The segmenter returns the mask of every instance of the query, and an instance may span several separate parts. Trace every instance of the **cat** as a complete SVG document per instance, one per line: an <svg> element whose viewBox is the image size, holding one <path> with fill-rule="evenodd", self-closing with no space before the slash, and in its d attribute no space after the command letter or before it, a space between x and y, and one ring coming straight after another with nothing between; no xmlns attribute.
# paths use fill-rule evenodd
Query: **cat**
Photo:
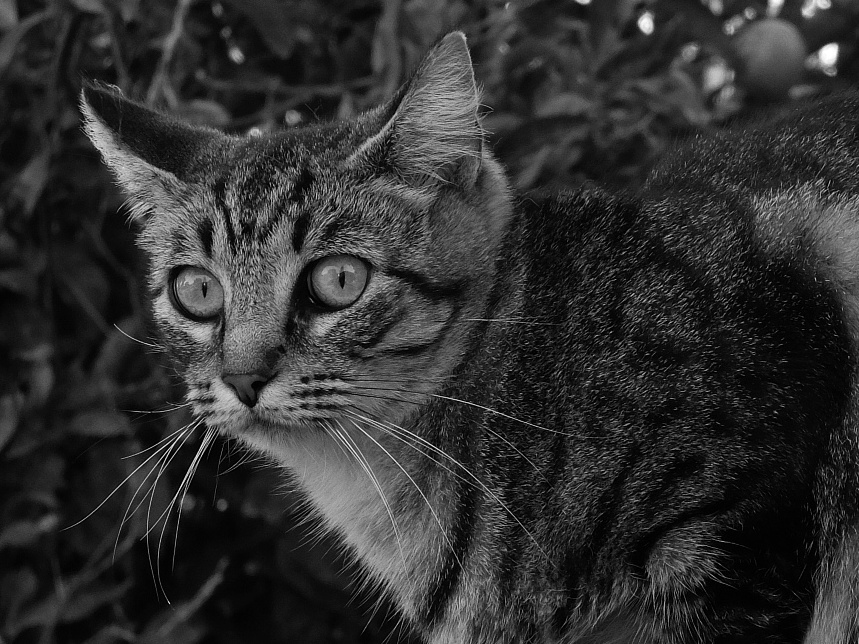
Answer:
<svg viewBox="0 0 859 644"><path fill-rule="evenodd" d="M326 525L343 541L428 642L837 643L859 642L859 98L845 94L740 131L705 134L667 155L637 194L615 195L594 186L555 194L515 195L484 141L477 90L465 38L458 31L442 38L391 101L350 121L311 125L259 136L240 136L188 125L131 101L109 87L90 84L81 93L85 130L126 193L148 263L147 291L155 323L187 386L187 398L200 422L281 464Z"/></svg>

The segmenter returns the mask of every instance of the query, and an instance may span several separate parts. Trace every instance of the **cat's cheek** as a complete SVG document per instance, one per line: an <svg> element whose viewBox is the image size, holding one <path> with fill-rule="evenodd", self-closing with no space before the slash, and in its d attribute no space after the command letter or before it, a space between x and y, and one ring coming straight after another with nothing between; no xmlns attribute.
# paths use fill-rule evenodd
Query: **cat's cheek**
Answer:
<svg viewBox="0 0 859 644"><path fill-rule="evenodd" d="M354 333L354 327L356 320L360 320L363 314L359 309L361 305L360 300L359 303L341 310L322 313L314 316L308 325L306 341L312 346L325 348L336 354L338 350L342 352L347 344L346 340Z"/></svg>
<svg viewBox="0 0 859 644"><path fill-rule="evenodd" d="M317 316L310 328L310 333L312 338L317 341L329 335L333 330L342 316L336 313L328 313L328 314Z"/></svg>
<svg viewBox="0 0 859 644"><path fill-rule="evenodd" d="M216 341L217 324L212 322L199 322L190 320L180 315L166 296L165 296L158 299L153 305L153 316L156 322L166 334L174 335L178 333L188 341L203 348L213 346Z"/></svg>

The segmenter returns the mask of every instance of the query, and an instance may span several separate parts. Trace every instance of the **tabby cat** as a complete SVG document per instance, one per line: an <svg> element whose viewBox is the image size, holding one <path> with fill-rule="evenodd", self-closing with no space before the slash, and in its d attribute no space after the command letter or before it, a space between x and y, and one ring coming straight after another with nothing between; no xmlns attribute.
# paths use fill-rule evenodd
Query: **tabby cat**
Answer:
<svg viewBox="0 0 859 644"><path fill-rule="evenodd" d="M194 412L212 430L231 436L283 465L330 529L337 533L429 642L842 643L859 641L859 99L843 95L739 133L706 135L668 156L637 195L612 195L594 187L563 194L512 196L502 170L483 142L474 77L464 36L455 32L442 39L392 101L351 121L315 125L255 136L236 136L186 124L125 99L114 89L91 85L82 92L86 131L127 194L148 262L148 291L155 323L184 377Z"/></svg>

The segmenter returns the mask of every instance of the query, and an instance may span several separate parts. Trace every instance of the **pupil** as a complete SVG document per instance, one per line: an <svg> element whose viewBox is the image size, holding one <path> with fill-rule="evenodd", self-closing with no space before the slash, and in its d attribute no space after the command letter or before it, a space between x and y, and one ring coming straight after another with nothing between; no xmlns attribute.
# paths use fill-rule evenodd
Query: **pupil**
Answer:
<svg viewBox="0 0 859 644"><path fill-rule="evenodd" d="M346 277L346 271L341 269L340 274L339 272L338 278L341 289L345 287Z"/></svg>
<svg viewBox="0 0 859 644"><path fill-rule="evenodd" d="M208 285L208 283L204 281L201 286L202 294L204 299L207 295Z"/></svg>

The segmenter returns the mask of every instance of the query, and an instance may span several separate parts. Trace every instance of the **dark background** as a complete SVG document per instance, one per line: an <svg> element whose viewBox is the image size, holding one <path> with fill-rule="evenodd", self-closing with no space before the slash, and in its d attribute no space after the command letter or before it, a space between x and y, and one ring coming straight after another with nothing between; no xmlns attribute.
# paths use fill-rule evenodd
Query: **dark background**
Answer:
<svg viewBox="0 0 859 644"><path fill-rule="evenodd" d="M765 1L536 0L510 3L493 0L196 0L0 0L0 643L383 642L407 637L394 611L370 590L359 590L336 544L309 531L281 474L223 441L208 450L177 511L166 511L200 445L198 433L165 465L147 458L159 441L190 422L165 360L144 344L149 338L139 292L138 256L121 208L123 200L80 128L77 97L83 77L116 84L128 95L195 121L237 132L295 126L318 118L348 117L388 97L434 41L453 27L467 32L484 98L488 136L520 190L540 186L575 187L589 180L631 190L673 139L854 84L857 75L859 4L852 0L785 1L777 20Z"/></svg>

